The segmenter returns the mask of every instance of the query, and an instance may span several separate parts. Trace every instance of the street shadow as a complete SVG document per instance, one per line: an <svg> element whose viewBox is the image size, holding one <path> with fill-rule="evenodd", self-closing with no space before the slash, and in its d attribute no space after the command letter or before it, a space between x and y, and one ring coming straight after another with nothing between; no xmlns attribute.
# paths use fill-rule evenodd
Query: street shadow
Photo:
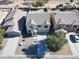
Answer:
<svg viewBox="0 0 79 59"><path fill-rule="evenodd" d="M25 38L28 36L27 33L26 24L26 20L24 15L18 22L19 29L21 32L22 37Z"/></svg>
<svg viewBox="0 0 79 59"><path fill-rule="evenodd" d="M38 44L31 45L27 48L25 48L24 55L26 55L26 57L33 59L39 59L43 58L46 53L48 50L46 46L46 41L44 40L42 40L37 43ZM36 42L35 41L35 43L36 43Z"/></svg>

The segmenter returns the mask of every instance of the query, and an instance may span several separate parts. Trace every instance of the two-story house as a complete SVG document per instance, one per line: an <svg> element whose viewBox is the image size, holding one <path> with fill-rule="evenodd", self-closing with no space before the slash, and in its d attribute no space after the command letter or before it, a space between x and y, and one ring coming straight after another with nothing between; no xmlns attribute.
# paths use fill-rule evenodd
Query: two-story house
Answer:
<svg viewBox="0 0 79 59"><path fill-rule="evenodd" d="M26 23L27 33L31 34L32 36L36 36L38 34L45 34L49 32L50 24L50 15L46 12L43 12L39 13L28 13L26 19Z"/></svg>

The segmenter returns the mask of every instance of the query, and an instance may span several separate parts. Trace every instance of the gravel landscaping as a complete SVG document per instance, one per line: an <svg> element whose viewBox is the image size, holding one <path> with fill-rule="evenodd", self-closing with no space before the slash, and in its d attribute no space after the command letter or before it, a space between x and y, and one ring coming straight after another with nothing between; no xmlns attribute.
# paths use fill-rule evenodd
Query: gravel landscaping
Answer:
<svg viewBox="0 0 79 59"><path fill-rule="evenodd" d="M56 52L50 52L51 55L72 55L72 53L68 43L64 45L62 49Z"/></svg>
<svg viewBox="0 0 79 59"><path fill-rule="evenodd" d="M37 53L37 46L34 45L34 41L37 41L31 37L29 38L24 38L18 42L18 47L17 45L16 53L14 54L19 55L36 55ZM26 50L26 51L25 52L25 50Z"/></svg>
<svg viewBox="0 0 79 59"><path fill-rule="evenodd" d="M31 37L27 38L24 38L19 41L18 44L16 51L16 53L14 54L19 55L37 55L37 45L36 47L35 42L36 40ZM70 48L68 44L69 43L66 43L61 50L60 50L56 52L49 52L51 56L52 55L72 55L71 49Z"/></svg>

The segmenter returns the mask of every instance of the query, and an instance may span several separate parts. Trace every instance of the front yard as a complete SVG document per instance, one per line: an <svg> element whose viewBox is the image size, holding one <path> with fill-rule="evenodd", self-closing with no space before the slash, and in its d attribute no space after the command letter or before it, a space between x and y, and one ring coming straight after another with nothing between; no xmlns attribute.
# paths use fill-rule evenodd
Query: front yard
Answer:
<svg viewBox="0 0 79 59"><path fill-rule="evenodd" d="M36 55L38 53L36 52L37 50L36 46L34 46L34 41L37 41L31 37L27 37L29 38L21 38L23 39L19 40L18 45L16 49L16 53L14 54L19 55ZM26 52L25 50L26 48Z"/></svg>
<svg viewBox="0 0 79 59"><path fill-rule="evenodd" d="M66 41L65 44L62 45L62 47L60 46L61 48L58 50L53 52L53 51L51 51L48 48L46 48L47 46L46 40L44 39L41 40L41 38L45 38L44 37L39 35L39 37L37 39L34 39L33 37L23 38L18 42L18 46L17 46L16 53L15 53L16 55L26 55L27 57L28 55L31 56L31 55L38 55L39 52L45 53L42 56L44 56L45 54L49 53L49 55L72 55L72 52L71 49L70 49L69 44ZM63 40L60 41L60 42L57 43L62 43ZM39 52L38 52L38 48L42 50L39 50ZM51 44L52 45L53 43ZM46 49L47 49L47 52ZM39 41L38 40L39 40ZM38 42L37 41L38 41Z"/></svg>

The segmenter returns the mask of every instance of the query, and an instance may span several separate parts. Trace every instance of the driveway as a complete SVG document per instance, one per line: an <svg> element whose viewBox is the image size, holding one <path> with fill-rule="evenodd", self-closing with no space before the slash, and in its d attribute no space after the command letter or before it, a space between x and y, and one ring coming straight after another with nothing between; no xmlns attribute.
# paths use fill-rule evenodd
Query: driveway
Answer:
<svg viewBox="0 0 79 59"><path fill-rule="evenodd" d="M69 36L73 34L74 35L76 33L68 33L66 36L67 39L70 47L72 51L73 56L79 56L79 42L77 43L72 43L72 42L69 37L71 37Z"/></svg>
<svg viewBox="0 0 79 59"><path fill-rule="evenodd" d="M6 45L3 50L1 55L6 56L4 55L9 56L15 55L16 48L19 40L21 38L18 37L14 37L16 38L7 38L7 40L8 40Z"/></svg>

